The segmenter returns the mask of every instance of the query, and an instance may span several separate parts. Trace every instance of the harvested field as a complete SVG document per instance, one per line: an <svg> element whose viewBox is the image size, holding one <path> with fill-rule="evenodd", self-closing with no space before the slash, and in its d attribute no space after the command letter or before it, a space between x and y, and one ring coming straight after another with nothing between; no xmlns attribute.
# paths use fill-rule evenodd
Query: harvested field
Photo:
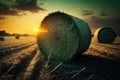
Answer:
<svg viewBox="0 0 120 80"><path fill-rule="evenodd" d="M0 80L120 80L116 78L120 78L119 76L120 68L120 39L118 36L116 39L114 43L112 44L106 44L98 43L94 43L94 40L92 40L91 44L88 50L78 59L76 59L76 62L64 63L62 63L62 62L56 65L53 64L55 63L44 62L43 59L44 58L41 52L40 52L36 43L36 38L34 37L24 38L16 39L12 37L8 38L4 41L0 41Z"/></svg>

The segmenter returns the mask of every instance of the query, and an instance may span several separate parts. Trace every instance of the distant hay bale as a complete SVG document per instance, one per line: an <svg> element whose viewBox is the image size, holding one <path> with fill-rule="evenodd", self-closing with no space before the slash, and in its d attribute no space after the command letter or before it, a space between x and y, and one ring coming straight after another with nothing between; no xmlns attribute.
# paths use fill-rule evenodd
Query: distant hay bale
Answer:
<svg viewBox="0 0 120 80"><path fill-rule="evenodd" d="M21 36L17 35L16 34L15 39L20 39L20 37Z"/></svg>
<svg viewBox="0 0 120 80"><path fill-rule="evenodd" d="M6 39L4 37L0 37L0 41L4 41Z"/></svg>
<svg viewBox="0 0 120 80"><path fill-rule="evenodd" d="M45 60L47 60L49 55L51 55L50 59L54 61L64 61L62 62L70 61L77 57L81 56L83 52L85 52L88 48L90 44L91 40L91 32L87 23L84 21L78 18L65 13L59 12L55 12L50 14L44 18L39 29L40 29L40 33L39 31L37 38L39 48L44 55L45 56Z"/></svg>
<svg viewBox="0 0 120 80"><path fill-rule="evenodd" d="M114 42L116 35L116 34L111 28L107 27L101 27L103 28L99 28L95 31L94 36L94 42L105 43L109 43L110 44Z"/></svg>

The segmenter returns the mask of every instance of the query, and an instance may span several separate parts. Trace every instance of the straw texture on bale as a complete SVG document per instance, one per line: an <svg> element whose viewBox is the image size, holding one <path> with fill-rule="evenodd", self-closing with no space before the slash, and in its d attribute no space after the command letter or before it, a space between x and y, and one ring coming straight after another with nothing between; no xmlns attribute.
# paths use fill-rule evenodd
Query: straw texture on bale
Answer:
<svg viewBox="0 0 120 80"><path fill-rule="evenodd" d="M49 31L47 32L39 32L37 37L38 45L40 49L40 50L44 55L46 60L47 60L49 55L51 55L50 59L54 61L61 61L65 62L70 61L76 57L81 56L83 52L85 52L88 48L91 41L91 32L87 23L84 21L80 19L65 13L59 12L55 12L50 14L44 18L39 29L41 30L44 29Z"/></svg>
<svg viewBox="0 0 120 80"><path fill-rule="evenodd" d="M94 42L105 43L109 43L110 44L114 42L116 35L116 34L111 28L107 27L101 27L103 28L99 28L95 31L94 36Z"/></svg>

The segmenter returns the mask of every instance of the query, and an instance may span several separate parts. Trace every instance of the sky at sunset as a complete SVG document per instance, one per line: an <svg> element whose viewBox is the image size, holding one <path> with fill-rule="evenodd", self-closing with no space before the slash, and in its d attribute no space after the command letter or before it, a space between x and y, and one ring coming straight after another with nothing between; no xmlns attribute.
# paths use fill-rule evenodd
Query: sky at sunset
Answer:
<svg viewBox="0 0 120 80"><path fill-rule="evenodd" d="M107 26L111 28L118 34L120 34L120 7L119 5L120 1L118 0L0 0L0 31L3 30L10 33L23 33L36 34L36 32L34 30L40 26L41 22L45 16L52 12L57 11L59 11L64 12L82 19L86 21L90 27L93 33L97 28Z"/></svg>

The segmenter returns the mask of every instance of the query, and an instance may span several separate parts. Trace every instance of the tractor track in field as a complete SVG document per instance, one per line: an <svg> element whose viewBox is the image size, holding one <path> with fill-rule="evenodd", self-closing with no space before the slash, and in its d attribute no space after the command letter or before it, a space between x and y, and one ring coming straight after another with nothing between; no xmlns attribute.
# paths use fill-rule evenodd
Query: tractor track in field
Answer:
<svg viewBox="0 0 120 80"><path fill-rule="evenodd" d="M13 46L5 48L1 48L0 51L0 58L4 57L4 56L12 54L12 53L21 51L23 49L28 48L28 47L33 45L37 43L33 42L30 42L30 43L23 44L15 46Z"/></svg>
<svg viewBox="0 0 120 80"><path fill-rule="evenodd" d="M16 78L16 80L31 80L35 79L35 75L36 76L35 74L38 74L39 76L39 74L35 72L37 71L38 73L39 69L37 68L40 68L40 64L39 66L35 66L38 65L39 61L40 63L41 57L40 59L41 55L41 54L39 50L37 50L36 53L29 63L29 64L24 71L19 73L19 74Z"/></svg>
<svg viewBox="0 0 120 80"><path fill-rule="evenodd" d="M18 47L21 46L32 43L36 43L34 42L30 42L26 43L17 45L13 45L12 47L12 45L8 47L6 47L0 48L0 52L1 50L5 50Z"/></svg>
<svg viewBox="0 0 120 80"><path fill-rule="evenodd" d="M0 73L0 80L6 80L6 79L10 80L14 80L16 77L17 76L18 76L20 72L24 71L29 64L31 60L34 56L36 53L37 49L37 45L36 44L32 46L31 46L28 48L24 49L17 53L16 51L16 54L12 54L1 59L0 60L1 61L0 65L1 63L0 68L1 68Z"/></svg>

